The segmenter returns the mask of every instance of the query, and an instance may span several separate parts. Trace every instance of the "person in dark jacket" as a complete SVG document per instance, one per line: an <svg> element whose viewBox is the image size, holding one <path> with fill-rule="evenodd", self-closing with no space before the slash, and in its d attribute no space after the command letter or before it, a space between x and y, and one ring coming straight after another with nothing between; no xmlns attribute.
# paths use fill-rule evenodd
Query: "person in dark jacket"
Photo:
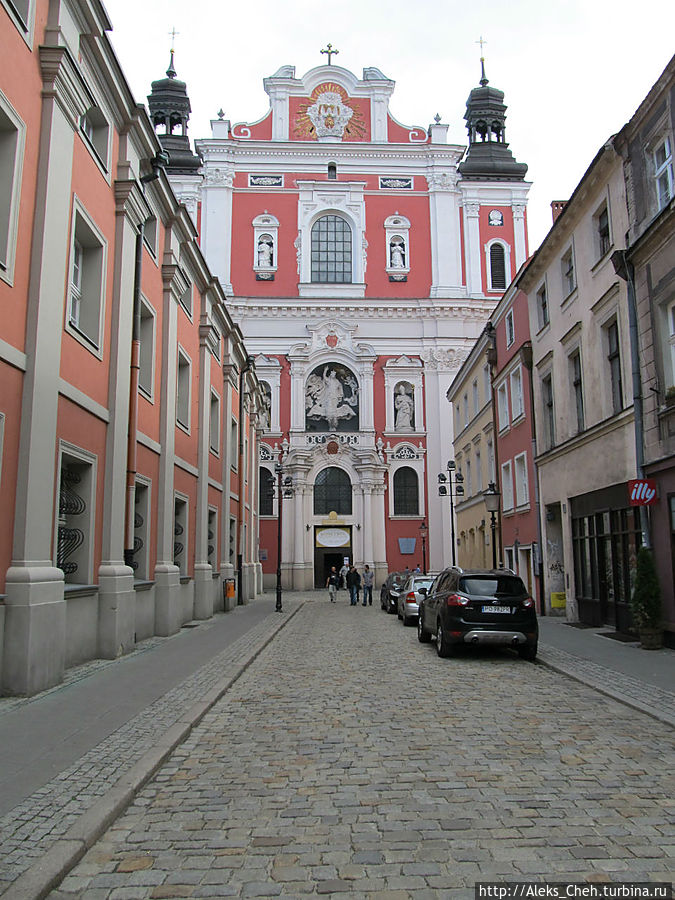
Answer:
<svg viewBox="0 0 675 900"><path fill-rule="evenodd" d="M346 577L346 582L350 595L350 605L355 606L358 604L358 594L361 584L361 576L353 565L351 565Z"/></svg>

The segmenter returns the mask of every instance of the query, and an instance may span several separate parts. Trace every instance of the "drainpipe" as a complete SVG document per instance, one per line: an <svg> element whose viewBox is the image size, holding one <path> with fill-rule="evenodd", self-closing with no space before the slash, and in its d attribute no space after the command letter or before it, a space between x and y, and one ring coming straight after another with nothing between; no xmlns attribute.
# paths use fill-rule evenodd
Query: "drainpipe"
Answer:
<svg viewBox="0 0 675 900"><path fill-rule="evenodd" d="M138 391L139 385L141 338L141 293L142 261L144 234L144 223L141 223L136 237L133 297L131 358L130 367L130 392L128 422L125 515L124 564L133 569L135 520L135 488L137 468ZM170 161L167 153L159 151L151 161L152 171L139 179L144 196L147 184L159 178L160 172Z"/></svg>
<svg viewBox="0 0 675 900"><path fill-rule="evenodd" d="M627 283L627 299L630 343L634 415L634 429L637 478L644 479L644 419L640 365L637 314L633 264L629 261L627 250L616 250L610 258L616 274ZM651 549L650 527L647 506L641 505L639 509L643 547Z"/></svg>
<svg viewBox="0 0 675 900"><path fill-rule="evenodd" d="M521 346L521 354L523 363L528 372L529 378L531 438L531 447L534 476L535 505L537 529L537 536L539 549L537 570L539 591L539 612L541 616L546 616L543 558L543 536L541 520L541 508L538 465L536 461L537 451L533 378L533 352L532 345L529 340Z"/></svg>
<svg viewBox="0 0 675 900"><path fill-rule="evenodd" d="M500 480L498 440L497 401L495 389L495 371L497 362L496 331L492 322L488 320L484 332L489 343L486 356L490 369L490 377L492 400L493 439L494 476L493 480L498 491L500 487ZM503 547L501 502L497 513L499 536L499 561L503 564L504 560Z"/></svg>
<svg viewBox="0 0 675 900"><path fill-rule="evenodd" d="M253 356L247 356L246 360L239 373L239 420L238 427L239 435L238 458L238 491L239 497L238 520L238 538L237 571L238 590L237 599L238 605L244 605L243 588L243 548L245 529L245 474L244 467L245 463L244 452L245 443L244 436L244 383L246 373L254 367L254 360Z"/></svg>

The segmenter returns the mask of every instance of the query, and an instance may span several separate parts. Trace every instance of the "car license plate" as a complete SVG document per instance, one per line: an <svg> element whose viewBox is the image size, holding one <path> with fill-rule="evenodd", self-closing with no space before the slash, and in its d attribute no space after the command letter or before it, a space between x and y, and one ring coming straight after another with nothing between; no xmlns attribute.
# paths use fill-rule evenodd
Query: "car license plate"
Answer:
<svg viewBox="0 0 675 900"><path fill-rule="evenodd" d="M482 606L482 612L485 613L510 614L511 610L510 606Z"/></svg>

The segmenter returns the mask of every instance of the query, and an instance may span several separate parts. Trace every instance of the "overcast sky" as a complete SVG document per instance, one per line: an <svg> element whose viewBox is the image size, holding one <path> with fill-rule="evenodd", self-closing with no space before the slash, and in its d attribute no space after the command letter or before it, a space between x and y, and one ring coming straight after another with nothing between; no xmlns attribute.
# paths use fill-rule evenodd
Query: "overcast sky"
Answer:
<svg viewBox="0 0 675 900"><path fill-rule="evenodd" d="M601 145L628 120L675 52L673 0L467 0L418 0L406 4L365 0L342 0L338 3L281 0L275 2L210 0L107 0L106 7L113 24L112 41L137 100L145 103L152 79L162 78L168 64L172 28L177 29L175 64L179 79L186 81L193 111L189 128L191 138L210 137L210 121L221 107L232 122L261 119L269 105L261 81L285 64L295 65L297 77L326 60L318 52L329 42L341 52L333 61L360 76L364 67L375 66L397 83L389 109L402 124L428 126L437 112L449 126L449 142L466 144L463 116L467 97L480 78L478 37L485 37L486 72L491 85L504 91L508 112L506 135L516 160L529 164L528 179L533 182L529 203L530 251L535 249L551 226L550 200L567 199Z"/></svg>

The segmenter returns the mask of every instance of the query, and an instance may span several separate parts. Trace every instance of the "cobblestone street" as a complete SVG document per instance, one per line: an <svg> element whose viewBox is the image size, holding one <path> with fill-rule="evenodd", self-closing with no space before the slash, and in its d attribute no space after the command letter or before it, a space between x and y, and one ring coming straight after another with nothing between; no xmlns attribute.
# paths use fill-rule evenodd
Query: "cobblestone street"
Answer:
<svg viewBox="0 0 675 900"><path fill-rule="evenodd" d="M419 645L415 633L378 609L329 604L324 595L305 604L206 716L137 798L50 897L110 898L344 895L376 898L472 897L476 880L672 881L675 870L675 760L672 729L550 669L521 661L507 652L469 653L456 659L438 660L433 645Z"/></svg>

